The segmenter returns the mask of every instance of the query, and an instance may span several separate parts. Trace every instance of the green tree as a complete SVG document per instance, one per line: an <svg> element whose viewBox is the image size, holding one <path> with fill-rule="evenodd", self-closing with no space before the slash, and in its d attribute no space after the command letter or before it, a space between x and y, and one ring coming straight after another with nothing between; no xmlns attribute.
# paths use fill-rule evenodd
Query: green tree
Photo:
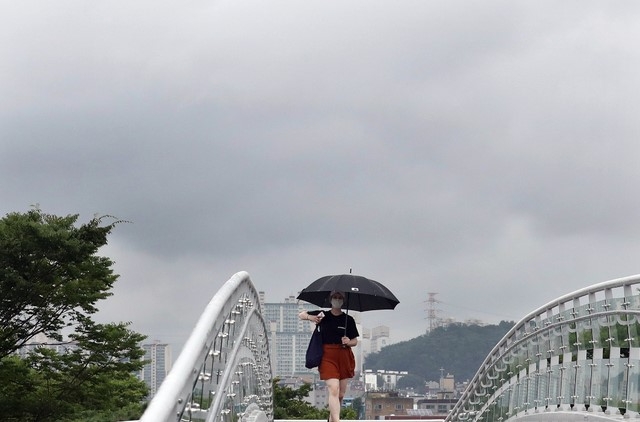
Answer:
<svg viewBox="0 0 640 422"><path fill-rule="evenodd" d="M138 344L146 337L127 329L129 323L96 324L90 317L97 311L96 302L111 295L110 291L117 278L111 268L113 261L96 255L99 248L107 244L107 236L119 222L103 223L104 217L97 217L76 228L77 215L62 217L42 213L37 207L26 213L11 213L0 220L0 361L0 412L5 420L35 421L116 420L124 416L130 419L140 415L143 401L147 393L145 385L133 375L142 367L144 352ZM60 354L48 348L38 348L23 360L12 354L41 332L63 345L68 344L68 351ZM60 333L64 327L71 331L66 343Z"/></svg>
<svg viewBox="0 0 640 422"><path fill-rule="evenodd" d="M353 419L364 419L364 408L365 404L362 397L355 397L353 401L351 406L357 416Z"/></svg>
<svg viewBox="0 0 640 422"><path fill-rule="evenodd" d="M329 408L319 409L304 400L304 398L308 396L312 386L308 383L303 384L300 388L296 389L280 385L280 378L273 378L273 385L274 409L274 419L314 419L327 420L329 416ZM358 418L357 411L350 407L341 409L340 416L341 420L353 420Z"/></svg>
<svg viewBox="0 0 640 422"><path fill-rule="evenodd" d="M95 303L111 295L110 290L117 277L111 269L112 261L105 257L95 256L98 249L107 244L107 236L118 222L102 225L103 218L94 218L88 223L75 228L78 215L62 217L42 213L39 209L35 208L26 213L10 213L0 221L0 289L2 296L0 303L0 358L14 352L40 332L61 341L59 331L64 327L75 323L79 318L96 312Z"/></svg>
<svg viewBox="0 0 640 422"><path fill-rule="evenodd" d="M273 385L274 409L274 419L324 419L323 412L304 400L304 398L308 396L311 389L311 384L305 383L299 388L295 390L289 387L280 385L280 378L273 378ZM328 416L328 411L325 412Z"/></svg>

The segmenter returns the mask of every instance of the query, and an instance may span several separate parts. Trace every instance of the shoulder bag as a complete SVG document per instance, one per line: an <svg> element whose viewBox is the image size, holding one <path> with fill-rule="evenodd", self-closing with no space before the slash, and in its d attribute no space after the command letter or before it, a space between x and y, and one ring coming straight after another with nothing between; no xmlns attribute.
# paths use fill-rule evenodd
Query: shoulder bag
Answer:
<svg viewBox="0 0 640 422"><path fill-rule="evenodd" d="M309 369L314 368L319 366L322 359L323 351L323 347L322 338L319 325L317 325L311 337L306 353L306 358L305 367Z"/></svg>

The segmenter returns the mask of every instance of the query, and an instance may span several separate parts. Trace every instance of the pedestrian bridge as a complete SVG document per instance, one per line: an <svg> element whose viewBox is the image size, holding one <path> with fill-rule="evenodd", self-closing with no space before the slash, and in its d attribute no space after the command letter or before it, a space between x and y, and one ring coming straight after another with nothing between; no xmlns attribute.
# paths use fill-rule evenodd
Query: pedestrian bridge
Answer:
<svg viewBox="0 0 640 422"><path fill-rule="evenodd" d="M517 323L489 353L446 421L604 421L630 419L639 421L640 391L640 275L600 283L561 297L533 311Z"/></svg>
<svg viewBox="0 0 640 422"><path fill-rule="evenodd" d="M451 422L552 421L605 421L629 419L640 421L640 275L600 283L561 297L530 313L517 323L490 352L458 402L446 419ZM262 317L257 293L247 272L239 272L231 277L215 295L205 309L172 369L140 419L145 422L176 422L187 421L226 422L273 422L272 374L265 322Z"/></svg>

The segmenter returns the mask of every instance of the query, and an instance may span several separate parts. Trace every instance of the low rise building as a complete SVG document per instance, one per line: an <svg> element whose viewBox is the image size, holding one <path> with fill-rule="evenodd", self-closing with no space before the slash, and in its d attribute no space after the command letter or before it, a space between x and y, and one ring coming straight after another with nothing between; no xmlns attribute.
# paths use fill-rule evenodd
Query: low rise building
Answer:
<svg viewBox="0 0 640 422"><path fill-rule="evenodd" d="M441 415L446 416L450 411L454 407L458 400L457 398L449 398L439 397L437 398L430 398L417 400L416 404L418 409L427 410L430 414L435 415Z"/></svg>
<svg viewBox="0 0 640 422"><path fill-rule="evenodd" d="M371 370L365 370L364 379L367 391L393 391L397 389L397 381L404 376L408 375L408 371L380 370L375 371Z"/></svg>
<svg viewBox="0 0 640 422"><path fill-rule="evenodd" d="M383 419L387 416L397 416L408 415L408 410L413 409L414 399L409 397L400 396L397 392L368 392L365 396L365 420Z"/></svg>

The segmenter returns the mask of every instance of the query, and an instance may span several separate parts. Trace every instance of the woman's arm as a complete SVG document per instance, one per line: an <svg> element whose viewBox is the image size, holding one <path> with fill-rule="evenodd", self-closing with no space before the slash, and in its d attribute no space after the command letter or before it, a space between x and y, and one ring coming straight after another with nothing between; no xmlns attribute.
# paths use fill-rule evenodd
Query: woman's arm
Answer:
<svg viewBox="0 0 640 422"><path fill-rule="evenodd" d="M299 318L302 320L309 320L309 316L310 316L308 312L303 310L303 311L299 313Z"/></svg>
<svg viewBox="0 0 640 422"><path fill-rule="evenodd" d="M321 318L319 315L310 313L306 311L303 311L299 313L299 318L302 320L307 320L316 323L316 324L320 322Z"/></svg>

